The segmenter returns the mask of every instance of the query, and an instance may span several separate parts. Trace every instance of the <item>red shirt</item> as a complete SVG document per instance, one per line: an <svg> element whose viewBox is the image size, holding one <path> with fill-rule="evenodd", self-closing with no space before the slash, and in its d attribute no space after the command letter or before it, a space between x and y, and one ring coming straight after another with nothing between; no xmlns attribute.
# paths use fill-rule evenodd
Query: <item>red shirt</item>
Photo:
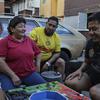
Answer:
<svg viewBox="0 0 100 100"><path fill-rule="evenodd" d="M0 41L0 55L1 57L5 57L7 59L5 60L9 67L20 77L24 77L30 74L35 71L36 67L35 69L35 65L33 61L36 56L40 53L40 51L38 47L36 45L29 37L25 36L24 40L21 42L16 41L11 37L13 36L8 35L10 36L8 36L5 38L1 40Z"/></svg>

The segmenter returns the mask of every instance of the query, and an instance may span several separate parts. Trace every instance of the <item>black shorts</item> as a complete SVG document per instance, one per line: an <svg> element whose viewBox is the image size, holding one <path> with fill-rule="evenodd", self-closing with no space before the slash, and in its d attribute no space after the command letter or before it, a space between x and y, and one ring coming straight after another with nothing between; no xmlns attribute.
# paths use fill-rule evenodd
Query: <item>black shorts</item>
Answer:
<svg viewBox="0 0 100 100"><path fill-rule="evenodd" d="M60 55L60 59L61 58L66 62L70 61L69 60L68 54L64 51L61 51Z"/></svg>
<svg viewBox="0 0 100 100"><path fill-rule="evenodd" d="M69 58L66 52L62 51L61 50L59 58L62 58L65 62L66 64L69 60ZM41 63L41 69L42 67L45 63L46 62L49 60L48 58L48 60ZM54 65L54 63L55 63L57 59L56 60L50 65Z"/></svg>
<svg viewBox="0 0 100 100"><path fill-rule="evenodd" d="M92 84L92 85L96 85L96 84L100 83L100 72L98 72L98 71L94 69L94 66L93 68L90 64L90 66L87 66L87 68L86 72L88 75Z"/></svg>

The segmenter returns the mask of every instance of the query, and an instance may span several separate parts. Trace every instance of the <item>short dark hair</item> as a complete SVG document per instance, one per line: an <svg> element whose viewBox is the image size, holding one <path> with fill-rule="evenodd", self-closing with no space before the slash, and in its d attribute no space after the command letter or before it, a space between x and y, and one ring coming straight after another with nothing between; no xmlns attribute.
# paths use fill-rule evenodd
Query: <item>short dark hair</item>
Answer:
<svg viewBox="0 0 100 100"><path fill-rule="evenodd" d="M54 16L52 16L48 18L48 22L51 20L53 20L57 22L57 26L59 22L58 23L58 18Z"/></svg>
<svg viewBox="0 0 100 100"><path fill-rule="evenodd" d="M88 17L88 22L93 21L98 21L100 24L100 12L95 12L97 13L94 13Z"/></svg>
<svg viewBox="0 0 100 100"><path fill-rule="evenodd" d="M25 19L21 16L15 16L15 17L11 19L8 26L8 30L9 34L12 34L11 28L15 28L17 24L21 23L25 23L26 25L26 23Z"/></svg>

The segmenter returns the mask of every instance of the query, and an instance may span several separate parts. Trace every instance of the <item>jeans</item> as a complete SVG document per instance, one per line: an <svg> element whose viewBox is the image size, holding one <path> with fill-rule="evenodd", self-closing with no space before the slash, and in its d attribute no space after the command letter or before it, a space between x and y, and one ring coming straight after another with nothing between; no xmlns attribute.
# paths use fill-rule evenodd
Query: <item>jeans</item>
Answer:
<svg viewBox="0 0 100 100"><path fill-rule="evenodd" d="M26 77L21 79L23 85L27 85L32 86L30 85L35 85L39 84L44 83L46 82L39 73L35 72L32 73L32 74ZM16 85L15 87L12 81L8 76L4 74L0 74L0 80L2 89L6 91L7 90L16 88ZM20 86L19 85L19 87L20 87Z"/></svg>

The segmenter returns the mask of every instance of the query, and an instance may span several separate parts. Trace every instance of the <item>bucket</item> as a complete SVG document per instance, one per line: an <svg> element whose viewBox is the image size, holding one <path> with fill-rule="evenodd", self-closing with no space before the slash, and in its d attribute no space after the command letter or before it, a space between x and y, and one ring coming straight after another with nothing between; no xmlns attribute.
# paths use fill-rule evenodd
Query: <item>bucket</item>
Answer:
<svg viewBox="0 0 100 100"><path fill-rule="evenodd" d="M41 73L41 75L45 80L49 82L54 81L62 82L62 76L59 72L51 71L45 71Z"/></svg>
<svg viewBox="0 0 100 100"><path fill-rule="evenodd" d="M68 99L59 93L57 92L47 91L43 91L41 92L34 93L30 96L29 100L68 100Z"/></svg>

